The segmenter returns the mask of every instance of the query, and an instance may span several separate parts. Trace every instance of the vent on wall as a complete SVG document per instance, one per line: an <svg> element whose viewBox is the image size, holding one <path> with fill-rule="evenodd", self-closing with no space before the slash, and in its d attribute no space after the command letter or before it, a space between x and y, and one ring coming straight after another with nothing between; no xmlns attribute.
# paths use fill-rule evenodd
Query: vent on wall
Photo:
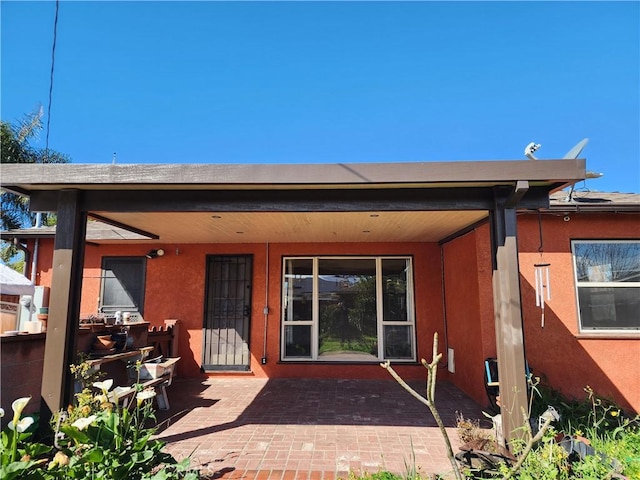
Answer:
<svg viewBox="0 0 640 480"><path fill-rule="evenodd" d="M451 373L455 373L454 348L448 348L447 365L448 371Z"/></svg>

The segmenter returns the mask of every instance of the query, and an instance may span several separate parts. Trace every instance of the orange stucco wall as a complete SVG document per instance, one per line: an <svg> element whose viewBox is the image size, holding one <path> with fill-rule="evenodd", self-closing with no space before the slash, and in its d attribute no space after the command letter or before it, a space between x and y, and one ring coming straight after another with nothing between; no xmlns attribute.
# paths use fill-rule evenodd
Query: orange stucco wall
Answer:
<svg viewBox="0 0 640 480"><path fill-rule="evenodd" d="M453 349L455 372L448 377L467 394L483 405L487 402L482 371L484 359L489 356L495 356L495 330L493 320L493 300L491 282L491 261L488 231L481 230L487 235L475 231L443 245L447 335L448 347Z"/></svg>
<svg viewBox="0 0 640 480"><path fill-rule="evenodd" d="M522 215L519 219L519 253L526 350L528 359L536 375L543 375L551 385L567 395L582 399L586 398L585 386L589 385L598 395L614 399L624 407L640 412L640 335L633 338L614 336L606 338L579 334L579 324L570 239L640 239L640 223L638 215L620 214L569 215L570 221L565 221L562 216L545 215L542 220L543 236L543 257L545 262L550 263L551 300L547 302L545 309L545 327L541 327L541 310L535 307L534 264L540 261L538 223L536 215Z"/></svg>
<svg viewBox="0 0 640 480"><path fill-rule="evenodd" d="M440 258L439 247L435 244L410 243L400 244L368 243L364 244L293 244L217 244L153 245L147 244L86 246L81 310L82 316L97 312L100 290L101 260L103 256L142 256L152 248L162 247L167 253L162 257L147 261L144 319L160 327L165 319L180 319L180 356L179 373L184 376L199 377L202 353L202 329L204 313L206 256L218 254L253 255L252 313L250 338L251 370L255 376L291 377L389 378L389 374L376 363L370 364L339 365L323 363L279 362L281 334L280 320L281 300L282 257L296 255L409 255L413 257L416 310L417 358L431 358L433 332L437 330L443 336ZM51 285L52 242L44 241L40 250L38 284ZM421 379L425 377L426 369L417 363L412 365L398 365L396 370L408 379ZM267 336L266 366L261 364L264 343L265 321ZM263 312L268 288L269 315L265 318ZM269 254L269 274L266 273L267 247Z"/></svg>
<svg viewBox="0 0 640 480"><path fill-rule="evenodd" d="M573 214L567 222L562 216L543 215L543 260L550 264L552 299L545 304L545 327L541 327L541 309L535 306L534 264L541 261L539 250L540 240L537 215L523 214L518 217L518 242L521 291L526 357L536 376L541 376L547 384L569 397L586 399L584 388L589 384L599 396L613 399L622 406L636 412L640 411L640 334L633 337L579 335L578 316L570 239L640 239L640 224L636 215L614 214ZM485 357L495 356L495 333L491 279L490 239L488 225L483 225L474 231L445 245L445 269L446 313L449 345L455 347L456 371L450 378L460 388L481 404L488 405L484 387L482 364Z"/></svg>

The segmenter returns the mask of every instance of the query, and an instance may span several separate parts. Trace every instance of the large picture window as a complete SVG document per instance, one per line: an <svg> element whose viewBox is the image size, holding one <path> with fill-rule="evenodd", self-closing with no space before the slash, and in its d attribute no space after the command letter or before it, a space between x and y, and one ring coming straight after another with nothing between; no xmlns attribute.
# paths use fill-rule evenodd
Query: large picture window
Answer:
<svg viewBox="0 0 640 480"><path fill-rule="evenodd" d="M415 340L412 264L410 257L303 257L305 258L284 258L282 326L282 359L287 360L304 360L353 362L389 360L415 360Z"/></svg>
<svg viewBox="0 0 640 480"><path fill-rule="evenodd" d="M572 243L580 323L580 329L584 331L593 330L619 330L624 331L640 329L640 241L596 241L576 240Z"/></svg>

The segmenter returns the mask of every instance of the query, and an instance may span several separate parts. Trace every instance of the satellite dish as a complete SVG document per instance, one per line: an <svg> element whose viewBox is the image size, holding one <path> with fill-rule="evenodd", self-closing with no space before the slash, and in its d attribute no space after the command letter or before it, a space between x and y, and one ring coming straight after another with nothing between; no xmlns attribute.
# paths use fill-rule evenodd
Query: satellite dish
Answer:
<svg viewBox="0 0 640 480"><path fill-rule="evenodd" d="M588 138L584 138L584 139L577 143L570 151L566 153L563 159L577 159L588 142L589 140Z"/></svg>

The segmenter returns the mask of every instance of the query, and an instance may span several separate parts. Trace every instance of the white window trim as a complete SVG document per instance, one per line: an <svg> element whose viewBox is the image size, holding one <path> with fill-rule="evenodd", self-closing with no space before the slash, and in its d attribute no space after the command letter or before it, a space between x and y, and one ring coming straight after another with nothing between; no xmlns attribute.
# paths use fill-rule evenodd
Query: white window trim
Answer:
<svg viewBox="0 0 640 480"><path fill-rule="evenodd" d="M577 258L575 252L575 245L580 244L591 244L598 243L602 244L609 243L640 243L639 239L597 239L587 240L584 239L580 240L571 240L572 263L575 289L575 300L579 334L624 334L637 333L640 329L626 328L627 329L605 328L583 328L582 324L581 311L579 297L579 288L626 288L630 287L640 288L640 282L587 282L578 280L578 271Z"/></svg>
<svg viewBox="0 0 640 480"><path fill-rule="evenodd" d="M384 327L396 325L410 327L412 336L412 357L405 359L390 358L389 360L395 363L412 363L416 361L417 342L415 314L414 275L413 259L411 256L395 255L383 256L357 255L340 256L332 255L322 255L318 256L287 256L282 258L282 273L281 284L284 288L286 273L286 261L291 260L312 260L313 264L312 271L313 278L312 307L312 321L287 321L284 317L284 308L288 292L282 287L281 312L281 346L280 359L284 362L310 362L325 363L318 356L319 322L319 293L318 282L319 261L327 259L374 259L376 266L376 290L378 349L378 358L369 362L373 364L377 362L386 360L384 356ZM407 278L407 321L383 321L384 309L382 305L383 298L382 291L382 261L389 259L398 259L407 260L409 267L409 274ZM286 356L286 346L285 329L287 325L294 325L298 326L311 325L311 357L300 357Z"/></svg>

